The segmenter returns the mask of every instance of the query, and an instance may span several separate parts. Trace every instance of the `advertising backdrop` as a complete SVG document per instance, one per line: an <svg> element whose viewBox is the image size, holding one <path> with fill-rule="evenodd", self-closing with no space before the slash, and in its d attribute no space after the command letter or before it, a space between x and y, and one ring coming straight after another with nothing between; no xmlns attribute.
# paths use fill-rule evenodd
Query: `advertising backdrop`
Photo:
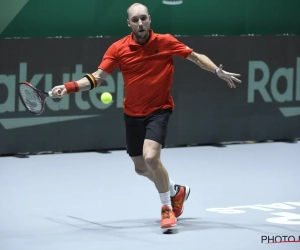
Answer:
<svg viewBox="0 0 300 250"><path fill-rule="evenodd" d="M226 83L213 74L201 69L191 62L178 57L174 57L175 69L173 87L171 92L175 101L175 110L171 118L166 145L200 144L250 140L275 140L300 138L300 36L253 36L247 37L178 37L178 39L196 51L205 54L218 65L222 63L226 71L240 73L242 82L236 89L230 89ZM29 81L40 89L47 91L53 87L67 81L80 79L84 74L94 72L99 64L105 51L117 38L72 38L68 39L0 39L0 154L10 154L20 152L85 150L121 148L125 148L125 135L122 105L124 94L122 74L117 70L98 88L91 91L68 95L61 100L48 100L43 114L36 117L25 111L17 95L17 84L22 81ZM108 105L102 104L98 96L106 90L113 94L114 102Z"/></svg>

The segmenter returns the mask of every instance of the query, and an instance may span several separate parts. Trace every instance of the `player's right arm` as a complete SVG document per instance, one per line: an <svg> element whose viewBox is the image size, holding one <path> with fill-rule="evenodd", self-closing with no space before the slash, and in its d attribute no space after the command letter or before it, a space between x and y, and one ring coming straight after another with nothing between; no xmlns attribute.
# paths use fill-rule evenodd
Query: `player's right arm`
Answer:
<svg viewBox="0 0 300 250"><path fill-rule="evenodd" d="M98 70L93 73L85 75L81 79L73 81L68 82L62 85L57 86L52 89L53 98L62 98L64 95L81 91L91 90L99 86L112 72L117 66L118 64L117 46L114 44L112 44L105 53L103 57L102 61L98 67Z"/></svg>
<svg viewBox="0 0 300 250"><path fill-rule="evenodd" d="M91 74L87 74L82 78L76 81L68 82L62 85L55 86L52 90L53 98L61 98L65 95L71 93L90 90L97 87L106 79L109 74L105 71L99 68L98 70Z"/></svg>

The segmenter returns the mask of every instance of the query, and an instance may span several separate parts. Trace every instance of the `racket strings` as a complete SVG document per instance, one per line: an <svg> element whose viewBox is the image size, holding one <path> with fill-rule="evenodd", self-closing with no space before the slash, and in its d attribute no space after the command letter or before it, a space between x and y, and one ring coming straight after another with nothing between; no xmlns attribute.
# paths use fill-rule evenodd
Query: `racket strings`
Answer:
<svg viewBox="0 0 300 250"><path fill-rule="evenodd" d="M24 84L23 83L20 87L20 94L26 107L32 112L36 113L40 113L43 107L41 102L41 98L38 93L37 93L30 87Z"/></svg>

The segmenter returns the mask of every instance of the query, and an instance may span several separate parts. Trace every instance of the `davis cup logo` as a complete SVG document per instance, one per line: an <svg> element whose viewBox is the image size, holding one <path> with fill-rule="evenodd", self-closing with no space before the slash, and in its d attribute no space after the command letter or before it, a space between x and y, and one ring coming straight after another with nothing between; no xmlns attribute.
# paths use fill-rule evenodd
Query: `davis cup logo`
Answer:
<svg viewBox="0 0 300 250"><path fill-rule="evenodd" d="M162 3L168 5L179 5L183 3L183 0L163 0Z"/></svg>

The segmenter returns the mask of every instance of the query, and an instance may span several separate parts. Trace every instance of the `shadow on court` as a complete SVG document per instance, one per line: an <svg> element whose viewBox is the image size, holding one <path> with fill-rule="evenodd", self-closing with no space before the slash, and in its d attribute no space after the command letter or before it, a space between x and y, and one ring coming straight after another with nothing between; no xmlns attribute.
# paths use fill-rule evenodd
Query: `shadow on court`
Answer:
<svg viewBox="0 0 300 250"><path fill-rule="evenodd" d="M114 221L98 222L94 221L86 220L82 218L71 216L66 216L61 219L47 217L46 220L63 225L74 227L82 230L101 231L101 230L113 232L122 231L130 232L134 233L138 230L139 231L145 231L145 230L160 234L163 232L160 228L160 221L156 220L146 219L140 219L126 220ZM177 233L193 231L214 230L239 230L250 231L262 234L269 234L272 232L267 231L266 228L278 229L282 229L287 230L293 232L293 230L287 227L283 226L267 224L247 223L249 224L241 223L231 223L215 222L204 220L200 218L179 218L177 227L165 233L169 234L173 234Z"/></svg>

